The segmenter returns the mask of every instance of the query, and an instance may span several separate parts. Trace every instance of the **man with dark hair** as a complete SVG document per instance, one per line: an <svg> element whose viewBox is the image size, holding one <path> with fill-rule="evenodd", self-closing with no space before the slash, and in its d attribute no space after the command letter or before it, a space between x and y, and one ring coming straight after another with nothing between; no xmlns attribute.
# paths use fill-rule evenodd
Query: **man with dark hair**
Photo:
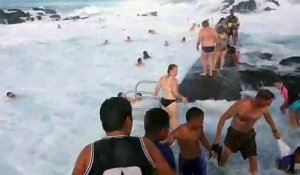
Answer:
<svg viewBox="0 0 300 175"><path fill-rule="evenodd" d="M166 139L169 133L170 126L169 125L169 117L168 113L164 110L160 108L153 108L146 112L144 119L145 137L149 139L155 144L162 154L167 161L171 168L176 172L176 168L174 155L173 152L170 147L166 144L161 144L160 142L165 139Z"/></svg>
<svg viewBox="0 0 300 175"><path fill-rule="evenodd" d="M209 142L206 137L203 130L203 126L204 114L202 110L196 107L193 107L188 110L186 114L186 118L187 122L181 125L176 129L170 133L167 142L172 143L176 139L178 143L180 148L179 161L179 170L181 175L207 175L206 159L201 149L201 144L208 150L210 150Z"/></svg>
<svg viewBox="0 0 300 175"><path fill-rule="evenodd" d="M248 158L249 162L249 168L251 175L257 175L257 156L255 136L254 126L258 119L263 115L266 121L270 126L272 130L273 134L276 139L280 139L280 135L277 129L269 112L268 108L271 104L274 98L274 94L270 91L266 89L260 89L255 98L247 99L243 99L236 102L220 117L218 124L215 141L215 144L220 145L221 143L221 133L223 128L226 121L232 118L231 125L228 129L227 134L224 141L224 149L223 154L221 157L220 166L224 166L231 154L240 151L244 159Z"/></svg>
<svg viewBox="0 0 300 175"><path fill-rule="evenodd" d="M133 122L132 115L132 109L130 104L126 99L118 97L114 97L104 101L100 109L100 118L103 128L106 133L106 137L87 145L81 152L77 159L75 166L73 170L73 175L115 175L117 174L130 175L134 174L139 175L152 175L153 173L157 173L161 175L166 175L174 174L169 166L162 156L160 152L150 140L146 138L130 137Z"/></svg>

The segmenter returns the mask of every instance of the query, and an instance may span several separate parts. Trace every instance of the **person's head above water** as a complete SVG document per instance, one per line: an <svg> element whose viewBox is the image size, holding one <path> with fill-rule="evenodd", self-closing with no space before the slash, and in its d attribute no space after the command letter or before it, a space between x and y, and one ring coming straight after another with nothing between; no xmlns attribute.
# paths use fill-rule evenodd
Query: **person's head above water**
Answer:
<svg viewBox="0 0 300 175"><path fill-rule="evenodd" d="M208 27L209 27L209 23L208 20L206 20L202 22L202 26L203 28Z"/></svg>
<svg viewBox="0 0 300 175"><path fill-rule="evenodd" d="M185 42L186 41L186 37L183 37L182 40L182 42Z"/></svg>
<svg viewBox="0 0 300 175"><path fill-rule="evenodd" d="M142 58L138 58L137 61L138 64L142 64Z"/></svg>
<svg viewBox="0 0 300 175"><path fill-rule="evenodd" d="M266 107L270 106L273 101L275 98L274 94L269 90L267 89L260 89L257 94L255 98L255 105L258 107Z"/></svg>
<svg viewBox="0 0 300 175"><path fill-rule="evenodd" d="M281 90L283 88L284 84L282 79L278 78L276 80L275 78L274 84L273 84L276 89Z"/></svg>
<svg viewBox="0 0 300 175"><path fill-rule="evenodd" d="M124 97L124 93L123 92L119 92L117 95L117 97Z"/></svg>
<svg viewBox="0 0 300 175"><path fill-rule="evenodd" d="M147 51L143 51L143 57L144 59L151 58Z"/></svg>
<svg viewBox="0 0 300 175"><path fill-rule="evenodd" d="M177 76L177 74L178 68L176 64L170 64L168 67L168 68L167 72L169 76L175 76L173 77Z"/></svg>
<svg viewBox="0 0 300 175"><path fill-rule="evenodd" d="M9 92L6 93L6 96L9 98L13 98L11 99L16 98L16 95L13 93L9 91Z"/></svg>
<svg viewBox="0 0 300 175"><path fill-rule="evenodd" d="M100 108L100 119L104 130L107 134L108 135L114 134L118 135L129 135L131 134L132 126L132 108L129 101L123 98L117 97L113 97L109 99L106 99L103 103Z"/></svg>
<svg viewBox="0 0 300 175"><path fill-rule="evenodd" d="M186 118L187 124L192 128L196 128L194 129L201 128L203 124L204 115L204 112L200 109L196 107L193 107L189 109L186 114Z"/></svg>
<svg viewBox="0 0 300 175"><path fill-rule="evenodd" d="M169 117L168 113L164 110L160 108L154 108L147 111L144 118L144 125L145 133L146 137L150 137L151 139L155 139L156 141L160 141L164 139L168 136L169 130Z"/></svg>
<svg viewBox="0 0 300 175"><path fill-rule="evenodd" d="M295 163L300 163L300 145L299 148L298 146L294 152L294 155L293 153Z"/></svg>

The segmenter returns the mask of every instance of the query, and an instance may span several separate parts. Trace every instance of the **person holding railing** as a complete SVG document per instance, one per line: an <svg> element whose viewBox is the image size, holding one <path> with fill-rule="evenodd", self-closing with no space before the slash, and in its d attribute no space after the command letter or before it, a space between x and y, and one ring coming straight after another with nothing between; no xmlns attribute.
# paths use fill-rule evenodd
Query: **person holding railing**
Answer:
<svg viewBox="0 0 300 175"><path fill-rule="evenodd" d="M178 91L178 81L176 77L177 75L178 69L177 65L173 64L169 64L167 72L167 75L162 76L159 80L153 94L155 96L157 96L161 88L163 92L163 96L161 99L161 107L166 111L167 111L170 117L170 126L171 130L177 129L178 125L178 114L177 99L179 99L183 102L187 103L187 98L181 95Z"/></svg>

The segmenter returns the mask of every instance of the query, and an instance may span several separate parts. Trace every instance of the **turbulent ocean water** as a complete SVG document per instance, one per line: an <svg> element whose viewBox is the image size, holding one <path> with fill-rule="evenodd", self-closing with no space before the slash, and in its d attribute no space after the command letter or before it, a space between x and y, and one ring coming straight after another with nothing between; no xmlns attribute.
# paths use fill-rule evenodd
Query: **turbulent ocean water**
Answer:
<svg viewBox="0 0 300 175"><path fill-rule="evenodd" d="M197 34L188 31L192 23L208 19L213 23L223 16L220 12L216 11L222 4L217 0L206 0L178 3L174 3L167 1L137 0L119 1L115 0L97 1L88 0L84 1L75 1L59 0L55 1L37 0L0 0L0 8L19 8L29 10L33 7L42 7L56 9L61 16L82 15L90 16L90 19L75 21L58 21L44 20L12 25L0 25L0 112L0 169L2 175L45 175L70 174L80 150L87 144L104 136L99 119L99 107L104 100L122 91L132 90L139 80L156 80L165 72L169 63L179 64L179 81L181 81L194 62L200 57L195 48ZM299 56L300 34L299 14L300 4L295 1L282 1L277 10L269 12L259 11L267 5L264 1L260 0L258 12L250 14L238 14L241 21L241 33L242 37L240 50L242 54L241 62L259 66L268 66L277 65L281 59L291 56ZM275 160L280 154L275 140L268 125L262 118L256 125L259 168L259 175L266 175L280 174L275 167ZM215 134L218 118L234 102L207 100L186 104L180 104L180 121L184 123L185 113L189 107L198 106L205 111L205 130L211 143ZM279 106L283 100L278 91L270 87L277 97L270 109L273 117L286 142L293 148L300 145L300 135L289 131L287 116L280 113ZM230 174L247 174L248 170L247 162L243 160L239 154L235 154L229 161L226 170ZM143 136L143 111L134 111L134 122L133 135ZM244 54L250 51L268 52L273 54L273 60L261 60L248 57ZM148 51L153 59L147 60L145 68L138 68L134 66L136 59L141 56L144 50ZM145 100L133 106L145 109L158 106L158 101ZM158 10L158 17L137 17L135 14ZM17 93L19 97L15 100L5 99L5 92L10 90ZM209 169L212 175L218 174L214 160L209 160ZM124 42L126 35L131 35L134 42L129 44ZM157 35L151 36L147 34L148 29L156 29ZM166 39L170 42L170 47L166 48L162 45ZM110 44L105 46L101 45L105 39L109 39ZM179 41L185 35L188 42L184 44ZM222 131L224 135L229 121ZM62 25L62 29L57 29L58 24ZM150 85L144 89L153 89Z"/></svg>

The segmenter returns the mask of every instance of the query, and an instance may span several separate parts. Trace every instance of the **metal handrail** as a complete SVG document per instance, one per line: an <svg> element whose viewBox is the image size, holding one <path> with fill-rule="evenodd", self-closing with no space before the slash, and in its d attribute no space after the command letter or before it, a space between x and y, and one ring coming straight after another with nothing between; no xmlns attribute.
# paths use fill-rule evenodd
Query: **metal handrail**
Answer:
<svg viewBox="0 0 300 175"><path fill-rule="evenodd" d="M130 90L126 92L125 91L125 95L130 94L134 94L135 99L139 98L142 99L147 99L159 101L159 97L152 96L153 92L149 91L139 91L138 89L139 85L144 84L156 84L157 82L158 81L145 80L141 80L143 81L139 81L135 86L135 89L134 90ZM135 110L139 111L143 111L146 109L144 108L134 108ZM138 93L142 94L142 97L138 95ZM152 95L151 96L147 96L143 95L143 94L144 94L148 95Z"/></svg>

